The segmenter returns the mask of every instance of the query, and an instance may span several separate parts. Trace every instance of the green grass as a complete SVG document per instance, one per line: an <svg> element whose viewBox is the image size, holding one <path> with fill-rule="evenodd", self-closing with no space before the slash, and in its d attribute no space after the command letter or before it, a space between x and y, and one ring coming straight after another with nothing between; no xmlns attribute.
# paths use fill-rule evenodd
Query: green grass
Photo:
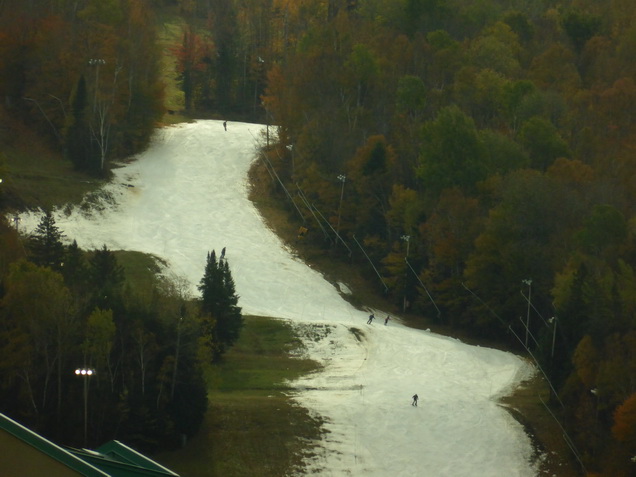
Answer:
<svg viewBox="0 0 636 477"><path fill-rule="evenodd" d="M0 155L3 171L2 193L1 204L3 209L42 208L51 208L56 205L71 203L79 204L86 193L99 187L104 181L87 176L74 170L70 161L64 160L61 154L53 152L42 140L33 133L17 125L11 140L1 146Z"/></svg>
<svg viewBox="0 0 636 477"><path fill-rule="evenodd" d="M145 253L133 251L114 251L117 262L123 267L127 283L136 290L149 290L156 285L158 281L157 277L161 270L162 261L157 257Z"/></svg>
<svg viewBox="0 0 636 477"><path fill-rule="evenodd" d="M182 122L187 119L177 113L184 110L184 95L182 90L180 89L177 71L177 61L172 51L176 47L181 44L184 21L178 14L178 10L176 6L173 8L164 8L159 10L157 21L157 33L159 46L162 50L161 76L165 89L165 97L164 104L167 110L171 110L177 114L165 116L164 121L169 123Z"/></svg>
<svg viewBox="0 0 636 477"><path fill-rule="evenodd" d="M260 317L246 317L246 323L239 341L227 354L223 363L211 369L208 376L210 405L201 430L183 449L154 456L158 461L185 477L282 476L301 465L301 458L312 450L312 443L320 438L320 422L290 399L288 381L318 369L316 362L290 356L302 346L290 325L283 321Z"/></svg>

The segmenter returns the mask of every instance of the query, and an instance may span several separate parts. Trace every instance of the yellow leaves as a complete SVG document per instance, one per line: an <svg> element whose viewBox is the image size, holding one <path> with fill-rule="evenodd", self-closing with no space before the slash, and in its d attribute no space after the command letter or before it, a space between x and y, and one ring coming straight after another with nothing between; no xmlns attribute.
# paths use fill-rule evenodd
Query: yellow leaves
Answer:
<svg viewBox="0 0 636 477"><path fill-rule="evenodd" d="M554 286L551 293L553 297L553 303L556 309L562 309L571 300L574 281L575 281L578 262L571 261L566 267L565 269L555 275L554 282Z"/></svg>
<svg viewBox="0 0 636 477"><path fill-rule="evenodd" d="M411 189L407 188L400 184L394 184L389 201L390 208L387 214L387 220L390 226L408 232L414 229L417 225L418 217L419 213L418 196L417 192Z"/></svg>
<svg viewBox="0 0 636 477"><path fill-rule="evenodd" d="M326 9L327 1L325 0L273 0L273 8L282 10L291 15L296 17L305 10L310 9L314 9L318 8L322 9Z"/></svg>
<svg viewBox="0 0 636 477"><path fill-rule="evenodd" d="M579 186L584 186L589 184L595 179L596 175L593 168L579 160L560 157L555 160L547 169L547 175L564 183Z"/></svg>
<svg viewBox="0 0 636 477"><path fill-rule="evenodd" d="M287 86L285 77L280 65L275 65L267 71L267 84L266 93L262 98L263 105L267 112L277 112L282 107L281 102L281 97L286 90Z"/></svg>
<svg viewBox="0 0 636 477"><path fill-rule="evenodd" d="M113 314L112 310L107 310L95 309L88 318L87 325L86 338L84 344L84 350L98 368L107 361L113 345L116 331L116 327L113 318Z"/></svg>
<svg viewBox="0 0 636 477"><path fill-rule="evenodd" d="M628 418L636 409L630 401L633 397L634 388L633 377L636 372L636 332L630 332L625 334L615 333L607 337L602 344L595 344L591 336L587 335L583 337L576 348L572 360L574 367L574 373L571 377L576 377L582 386L581 390L584 394L579 398L584 402L589 392L595 396L598 410L612 410L617 408L615 422L615 436L620 439L625 438L629 431L634 432L635 421ZM636 434L632 434L635 439Z"/></svg>
<svg viewBox="0 0 636 477"><path fill-rule="evenodd" d="M558 91L574 93L581 86L581 80L575 62L575 58L573 53L562 45L558 44L553 44L543 53L535 57L530 67L529 76L540 88L549 89L554 89Z"/></svg>
<svg viewBox="0 0 636 477"><path fill-rule="evenodd" d="M69 311L70 303L70 294L63 282L62 276L48 268L42 268L24 260L13 264L6 282L6 294L3 300L3 305L16 322L28 323L38 328L46 322L54 322L60 319Z"/></svg>
<svg viewBox="0 0 636 477"><path fill-rule="evenodd" d="M576 349L572 359L578 377L586 388L590 389L595 388L598 369L599 357L599 353L594 345L590 336L586 335L579 343Z"/></svg>

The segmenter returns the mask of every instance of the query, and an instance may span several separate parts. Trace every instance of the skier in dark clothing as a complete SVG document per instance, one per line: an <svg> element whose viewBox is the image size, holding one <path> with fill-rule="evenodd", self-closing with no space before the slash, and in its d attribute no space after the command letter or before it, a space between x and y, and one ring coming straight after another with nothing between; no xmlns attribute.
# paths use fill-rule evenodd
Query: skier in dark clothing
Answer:
<svg viewBox="0 0 636 477"><path fill-rule="evenodd" d="M224 130L227 131L227 121L225 121L223 122Z"/></svg>
<svg viewBox="0 0 636 477"><path fill-rule="evenodd" d="M386 317L384 322L385 326L387 325L389 320L390 320L390 316L388 314L387 317Z"/></svg>
<svg viewBox="0 0 636 477"><path fill-rule="evenodd" d="M416 394L411 398L413 399L412 406L413 406L417 407L419 398L417 394Z"/></svg>
<svg viewBox="0 0 636 477"><path fill-rule="evenodd" d="M369 318L367 322L367 324L371 324L374 318L375 318L373 312L369 317Z"/></svg>

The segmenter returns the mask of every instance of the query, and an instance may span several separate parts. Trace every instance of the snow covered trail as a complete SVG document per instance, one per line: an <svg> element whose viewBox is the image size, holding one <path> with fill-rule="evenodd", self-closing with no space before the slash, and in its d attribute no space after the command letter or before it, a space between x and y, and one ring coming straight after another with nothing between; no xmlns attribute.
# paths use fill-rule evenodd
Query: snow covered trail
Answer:
<svg viewBox="0 0 636 477"><path fill-rule="evenodd" d="M364 332L364 338L357 346L364 351L357 353L351 352L356 345L352 333L339 323L319 350L312 349L313 356L321 355L328 366L326 372L301 380L298 384L306 388L299 401L328 419L324 449L310 468L323 469L326 460L328 471L320 470L320 475L412 476L530 476L536 473L529 463L532 453L529 441L517 422L496 403L496 399L506 394L530 372L530 368L513 356L494 350L468 346L456 340L394 324L384 325L380 323L368 325L362 319L356 327ZM411 397L416 392L420 398L418 408L411 407Z"/></svg>
<svg viewBox="0 0 636 477"><path fill-rule="evenodd" d="M532 451L530 440L518 423L495 402L533 372L532 368L516 356L494 350L466 345L456 340L404 327L395 319L385 327L381 313L373 324L366 325L367 313L351 307L321 275L294 257L264 223L248 197L247 170L255 158L254 143L264 127L255 124L229 123L225 132L221 121L198 121L159 130L150 148L133 162L115 171L115 180L105 188L115 199L103 212L86 215L75 209L71 214L56 213L56 223L69 240L75 239L83 249L101 248L105 243L110 250L139 250L165 259L170 270L190 281L194 294L204 269L206 254L214 249L218 254L224 246L244 313L291 319L307 336L305 340L309 356L325 364L324 371L298 380L298 402L323 418L327 432L320 450L307 464L307 474L326 476L354 476L377 477L410 476L530 477L537 473L530 462ZM34 230L39 220L39 214L23 214L19 225L24 232ZM411 406L411 395L420 394L420 406Z"/></svg>

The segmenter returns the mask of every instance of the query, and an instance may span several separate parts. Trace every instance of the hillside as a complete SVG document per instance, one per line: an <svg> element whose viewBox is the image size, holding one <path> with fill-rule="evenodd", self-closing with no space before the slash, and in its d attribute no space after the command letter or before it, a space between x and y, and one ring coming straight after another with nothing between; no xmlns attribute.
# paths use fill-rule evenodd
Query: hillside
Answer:
<svg viewBox="0 0 636 477"><path fill-rule="evenodd" d="M633 58L636 8L630 1L422 0L340 0L193 2L46 2L34 13L18 0L2 2L1 62L3 206L61 203L83 194L80 172L98 181L108 176L112 162L144 149L166 104L169 111L219 118L259 118L270 125L262 152L266 167L260 174L267 192L284 202L292 230L306 229L307 254L324 254L368 278L365 284L421 327L433 326L532 355L551 385L550 407L571 436L582 465L590 472L621 476L633 471L635 448L633 411L636 326L634 212L634 119L631 112L636 94ZM160 42L148 16L153 10L162 18L181 16L166 32L180 41L172 47ZM180 92L163 86L161 68L174 64ZM44 199L38 182L42 177L57 197Z"/></svg>

